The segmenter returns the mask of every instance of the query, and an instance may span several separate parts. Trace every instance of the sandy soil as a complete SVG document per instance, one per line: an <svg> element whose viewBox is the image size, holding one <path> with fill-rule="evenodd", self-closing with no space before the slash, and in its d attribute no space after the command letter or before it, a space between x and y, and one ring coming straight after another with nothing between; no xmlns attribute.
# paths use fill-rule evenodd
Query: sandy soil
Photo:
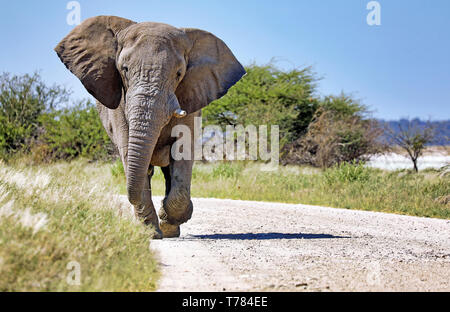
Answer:
<svg viewBox="0 0 450 312"><path fill-rule="evenodd" d="M157 253L163 275L159 285L159 291L450 291L450 220L429 219L381 213L299 205L213 199L193 199L194 205L193 219L181 227L182 234L180 238L151 241L150 246ZM162 198L155 198L154 202L158 204Z"/></svg>

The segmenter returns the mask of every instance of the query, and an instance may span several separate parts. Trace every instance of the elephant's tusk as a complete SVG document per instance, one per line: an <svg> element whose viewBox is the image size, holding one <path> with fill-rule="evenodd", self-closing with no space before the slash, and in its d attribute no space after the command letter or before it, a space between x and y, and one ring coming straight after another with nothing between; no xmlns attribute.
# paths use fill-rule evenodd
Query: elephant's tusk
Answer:
<svg viewBox="0 0 450 312"><path fill-rule="evenodd" d="M181 109L177 109L174 113L174 116L177 118L182 118L186 116L187 114L187 112Z"/></svg>

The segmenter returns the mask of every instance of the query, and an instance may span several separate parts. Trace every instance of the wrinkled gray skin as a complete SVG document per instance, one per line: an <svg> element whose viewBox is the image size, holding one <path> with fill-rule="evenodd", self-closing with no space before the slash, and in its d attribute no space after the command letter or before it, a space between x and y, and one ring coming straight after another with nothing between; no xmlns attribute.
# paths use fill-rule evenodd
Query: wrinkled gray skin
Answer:
<svg viewBox="0 0 450 312"><path fill-rule="evenodd" d="M128 198L133 205L137 216L146 224L153 225L156 230L154 238L175 237L180 235L179 225L189 220L193 209L190 197L190 188L193 160L174 161L170 155L171 146L177 138L171 137L172 126L187 125L191 130L193 144L194 116L201 116L201 108L220 97L246 73L224 42L208 32L196 29L179 29L162 23L139 23L113 16L99 16L86 20L61 41L55 49L61 60L71 72L77 76L86 88L97 100L97 105L101 120L108 134L118 149L126 173ZM150 182L154 166L161 166L166 180L166 195L158 219L151 198Z"/></svg>

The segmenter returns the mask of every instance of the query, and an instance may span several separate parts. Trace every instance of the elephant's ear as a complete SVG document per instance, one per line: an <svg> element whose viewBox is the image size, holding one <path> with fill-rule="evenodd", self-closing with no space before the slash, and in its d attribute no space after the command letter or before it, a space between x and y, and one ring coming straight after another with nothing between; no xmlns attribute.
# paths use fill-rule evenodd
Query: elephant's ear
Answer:
<svg viewBox="0 0 450 312"><path fill-rule="evenodd" d="M89 93L93 95L96 99L107 107L112 109L117 108L120 103L122 92L122 83L120 75L116 67L117 42L116 37L117 33L136 22L113 16L98 16L86 20L81 24L73 29L56 47L55 50L61 60L70 71L79 78L82 83Z"/></svg>
<svg viewBox="0 0 450 312"><path fill-rule="evenodd" d="M200 29L181 29L187 34L193 46L187 54L187 67L186 74L176 90L176 94L182 109L190 113L196 112L210 103L226 94L229 89L246 73L243 67L237 60L225 43L211 33L201 30Z"/></svg>

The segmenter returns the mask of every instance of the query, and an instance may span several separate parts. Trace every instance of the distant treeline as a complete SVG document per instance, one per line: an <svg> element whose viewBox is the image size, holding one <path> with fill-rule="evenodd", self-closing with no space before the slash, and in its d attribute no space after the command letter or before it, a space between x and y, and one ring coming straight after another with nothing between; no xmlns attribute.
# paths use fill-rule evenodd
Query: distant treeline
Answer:
<svg viewBox="0 0 450 312"><path fill-rule="evenodd" d="M400 132L401 128L405 129L408 125L412 125L411 124L420 129L423 129L430 126L433 130L434 135L434 139L426 145L433 146L445 146L450 145L450 120L436 121L427 121L416 118L411 120L405 119L387 121L385 120L379 119L380 124L389 126L394 132ZM383 134L383 138L387 135Z"/></svg>

